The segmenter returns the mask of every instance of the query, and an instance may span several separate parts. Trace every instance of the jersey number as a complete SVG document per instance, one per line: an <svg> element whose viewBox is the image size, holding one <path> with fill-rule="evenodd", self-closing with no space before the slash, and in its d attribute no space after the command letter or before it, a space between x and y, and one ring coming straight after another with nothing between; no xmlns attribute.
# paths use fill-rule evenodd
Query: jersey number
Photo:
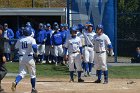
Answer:
<svg viewBox="0 0 140 93"><path fill-rule="evenodd" d="M27 43L27 41L23 41L22 44L22 49L27 48L28 48Z"/></svg>

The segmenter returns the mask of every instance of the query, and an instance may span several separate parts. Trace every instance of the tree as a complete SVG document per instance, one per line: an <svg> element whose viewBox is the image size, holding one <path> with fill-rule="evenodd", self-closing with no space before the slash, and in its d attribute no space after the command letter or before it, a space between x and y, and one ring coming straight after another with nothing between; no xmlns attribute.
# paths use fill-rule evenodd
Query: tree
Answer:
<svg viewBox="0 0 140 93"><path fill-rule="evenodd" d="M135 36L138 34L140 34L140 30L139 33L136 28L138 27L137 24L138 22L139 24L139 20L140 18L137 16L140 16L140 14L136 14L139 13L140 13L140 1L138 0L118 0L118 38L123 39L127 39L136 40L140 38Z"/></svg>

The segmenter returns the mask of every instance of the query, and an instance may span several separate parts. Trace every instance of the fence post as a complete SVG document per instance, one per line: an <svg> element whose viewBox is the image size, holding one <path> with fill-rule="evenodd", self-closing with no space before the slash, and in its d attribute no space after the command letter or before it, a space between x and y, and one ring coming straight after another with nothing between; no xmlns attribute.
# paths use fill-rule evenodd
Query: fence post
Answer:
<svg viewBox="0 0 140 93"><path fill-rule="evenodd" d="M69 16L70 12L69 14L70 5L69 4L70 0L67 0L67 19L68 29L70 25L70 20Z"/></svg>
<svg viewBox="0 0 140 93"><path fill-rule="evenodd" d="M115 34L114 38L114 42L115 46L114 49L115 55L114 53L115 59L114 57L114 62L117 63L117 0L114 0L114 20L115 24L114 22L115 26L114 29L115 33L114 36Z"/></svg>
<svg viewBox="0 0 140 93"><path fill-rule="evenodd" d="M35 4L33 3L35 3L34 0L32 0L32 7L33 9Z"/></svg>

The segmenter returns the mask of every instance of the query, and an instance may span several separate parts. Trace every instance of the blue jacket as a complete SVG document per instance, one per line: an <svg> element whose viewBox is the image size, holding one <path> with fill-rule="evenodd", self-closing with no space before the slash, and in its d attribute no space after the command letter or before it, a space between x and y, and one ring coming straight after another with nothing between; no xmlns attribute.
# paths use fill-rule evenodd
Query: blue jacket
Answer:
<svg viewBox="0 0 140 93"><path fill-rule="evenodd" d="M7 31L7 37L9 38L9 43L10 45L15 43L12 41L10 41L12 39L14 39L14 34L12 29L8 28ZM3 32L3 36L4 38L4 34Z"/></svg>
<svg viewBox="0 0 140 93"><path fill-rule="evenodd" d="M67 31L65 30L61 31L60 29L60 31L63 37L63 45L66 41L67 35Z"/></svg>
<svg viewBox="0 0 140 93"><path fill-rule="evenodd" d="M46 30L46 40L45 45L51 45L51 42L52 30Z"/></svg>
<svg viewBox="0 0 140 93"><path fill-rule="evenodd" d="M46 38L46 31L44 29L40 29L37 34L36 37L36 43L39 44L45 44L45 41L44 41Z"/></svg>
<svg viewBox="0 0 140 93"><path fill-rule="evenodd" d="M17 32L16 30L16 39L18 39L22 37L23 35L22 31L21 30L20 28Z"/></svg>
<svg viewBox="0 0 140 93"><path fill-rule="evenodd" d="M67 33L66 38L69 38L71 36L69 28L68 30L67 28L66 33Z"/></svg>
<svg viewBox="0 0 140 93"><path fill-rule="evenodd" d="M51 44L54 45L62 45L63 43L63 34L62 36L61 32L54 32L52 35L51 40Z"/></svg>

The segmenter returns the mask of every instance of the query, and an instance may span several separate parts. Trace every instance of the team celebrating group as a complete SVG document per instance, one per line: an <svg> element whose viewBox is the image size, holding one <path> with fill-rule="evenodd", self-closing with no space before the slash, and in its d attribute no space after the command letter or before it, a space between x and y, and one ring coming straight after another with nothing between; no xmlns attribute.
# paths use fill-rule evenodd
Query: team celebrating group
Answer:
<svg viewBox="0 0 140 93"><path fill-rule="evenodd" d="M107 57L107 51L109 51L108 53L112 56L114 55L113 50L113 48L111 42L109 38L105 33L104 35L104 28L102 24L97 25L94 29L94 25L89 22L88 22L84 25L81 24L75 25L69 28L67 24L60 24L60 25L56 22L55 21L52 27L49 23L44 25L45 24L40 23L39 26L39 30L35 31L32 27L30 22L27 22L25 27L22 27L16 32L16 36L18 39L15 45L15 49L18 51L19 63L19 73L16 78L11 87L12 91L15 91L17 84L22 80L28 71L30 73L32 89L31 93L37 93L37 91L35 87L36 79L36 71L35 62L42 63L45 59L45 63L54 63L57 67L59 63L60 64L67 64L70 72L70 82L74 82L74 72L76 71L78 74L78 82L83 82L85 81L81 78L81 74L83 71L85 76L93 74L92 73L93 63L98 77L98 79L94 82L97 83L101 83L101 77L103 72L104 78L104 84L108 84L108 76L107 61L106 63ZM15 36L12 37L13 33L11 29L8 28L8 24L4 24L5 27L7 27L4 32L3 37L10 41L3 44L7 47L6 48L7 52L5 52L5 57L6 55L7 60L9 60L10 52L10 44L13 42L9 40Z"/></svg>

